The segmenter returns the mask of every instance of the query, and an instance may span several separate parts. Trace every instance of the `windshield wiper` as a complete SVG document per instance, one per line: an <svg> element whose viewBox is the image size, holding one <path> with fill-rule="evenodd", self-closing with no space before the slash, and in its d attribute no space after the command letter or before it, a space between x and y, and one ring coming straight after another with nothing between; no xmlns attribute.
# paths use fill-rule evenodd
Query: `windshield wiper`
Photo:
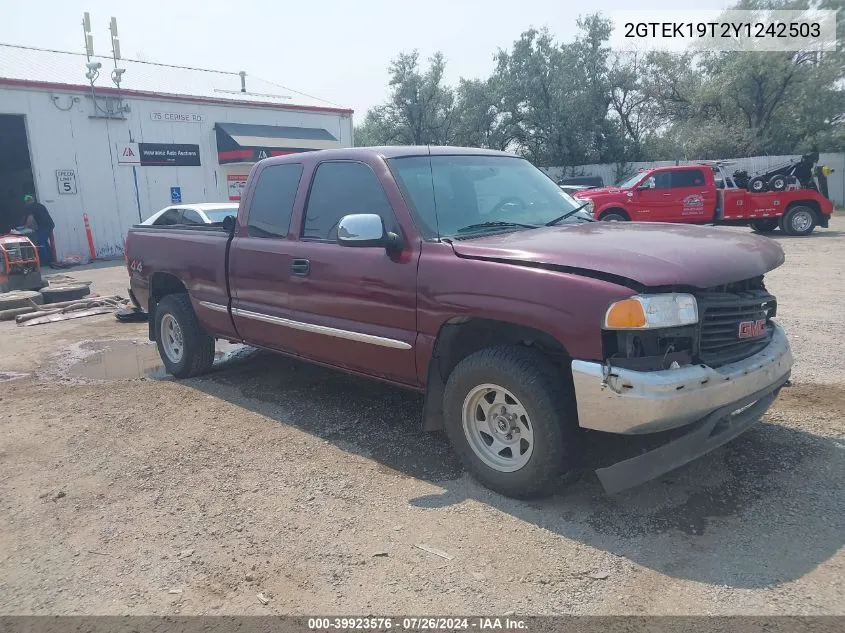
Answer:
<svg viewBox="0 0 845 633"><path fill-rule="evenodd" d="M538 228L540 227L538 225L514 222L506 221L489 221L470 225L461 228L456 231L456 233L465 233L487 228L506 227Z"/></svg>
<svg viewBox="0 0 845 633"><path fill-rule="evenodd" d="M558 217L553 219L545 224L545 226L552 226L565 219L573 215L588 206L591 202L587 202ZM591 219L587 221L595 221L591 217Z"/></svg>

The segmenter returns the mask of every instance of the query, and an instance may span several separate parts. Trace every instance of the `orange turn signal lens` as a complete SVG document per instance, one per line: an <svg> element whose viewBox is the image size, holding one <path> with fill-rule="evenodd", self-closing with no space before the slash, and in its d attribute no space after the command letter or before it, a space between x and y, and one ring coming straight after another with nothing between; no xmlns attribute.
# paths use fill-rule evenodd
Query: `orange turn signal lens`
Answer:
<svg viewBox="0 0 845 633"><path fill-rule="evenodd" d="M606 327L612 329L626 329L643 328L647 322L646 316L642 305L637 299L626 299L612 304L606 313L605 322Z"/></svg>

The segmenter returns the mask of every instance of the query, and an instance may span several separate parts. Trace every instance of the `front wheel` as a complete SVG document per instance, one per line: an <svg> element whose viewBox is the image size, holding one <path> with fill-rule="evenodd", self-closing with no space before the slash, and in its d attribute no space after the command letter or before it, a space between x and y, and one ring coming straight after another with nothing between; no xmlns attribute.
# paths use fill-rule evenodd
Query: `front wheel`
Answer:
<svg viewBox="0 0 845 633"><path fill-rule="evenodd" d="M603 214L600 218L601 221L628 221L628 218L622 214L618 212L608 212Z"/></svg>
<svg viewBox="0 0 845 633"><path fill-rule="evenodd" d="M517 498L530 498L549 494L563 473L573 468L578 436L574 400L568 380L540 353L521 347L510 346L484 349L467 357L457 365L448 379L444 396L445 427L454 449L470 472L485 486L506 496Z"/></svg>
<svg viewBox="0 0 845 633"><path fill-rule="evenodd" d="M784 232L792 236L803 236L808 235L814 230L816 223L816 215L813 209L806 206L800 205L791 207L784 215L781 220L781 227Z"/></svg>
<svg viewBox="0 0 845 633"><path fill-rule="evenodd" d="M177 378L187 378L207 372L212 366L215 352L214 339L201 329L187 294L166 295L157 305L154 318L155 338L160 356L168 373Z"/></svg>
<svg viewBox="0 0 845 633"><path fill-rule="evenodd" d="M760 233L773 233L778 227L778 219L758 219L750 221L750 225L753 231Z"/></svg>

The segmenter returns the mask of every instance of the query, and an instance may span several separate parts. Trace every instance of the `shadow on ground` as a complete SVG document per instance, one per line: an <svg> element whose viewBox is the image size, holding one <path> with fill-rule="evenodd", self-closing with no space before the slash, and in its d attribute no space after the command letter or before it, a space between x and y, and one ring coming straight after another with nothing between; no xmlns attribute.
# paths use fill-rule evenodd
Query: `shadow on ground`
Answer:
<svg viewBox="0 0 845 633"><path fill-rule="evenodd" d="M800 239L813 239L817 240L827 238L839 238L845 235L845 232L839 230L825 229L819 227L811 234L807 236L794 236L786 234L779 230L775 232L762 234L765 236L777 240L783 239L787 240Z"/></svg>
<svg viewBox="0 0 845 633"><path fill-rule="evenodd" d="M334 443L343 450L367 457L402 476L421 478L443 487L443 493L409 500L420 508L440 508L473 499L557 534L624 557L668 576L746 589L772 586L798 579L835 554L845 543L845 453L842 442L776 424L783 408L800 410L805 417L820 415L842 417L845 388L801 384L784 390L765 422L724 447L660 479L612 497L604 493L592 471L585 468L561 483L561 493L548 500L523 503L494 494L464 474L443 433L429 434L419 431L422 396L276 355L252 350L220 363L212 374L185 384ZM606 461L608 448L596 435L585 442L585 464Z"/></svg>

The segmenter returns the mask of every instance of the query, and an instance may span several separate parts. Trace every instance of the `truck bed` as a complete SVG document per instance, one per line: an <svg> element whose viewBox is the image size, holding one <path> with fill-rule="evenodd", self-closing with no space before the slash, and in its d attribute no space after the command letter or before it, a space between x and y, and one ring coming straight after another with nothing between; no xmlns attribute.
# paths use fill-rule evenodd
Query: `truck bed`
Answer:
<svg viewBox="0 0 845 633"><path fill-rule="evenodd" d="M135 225L130 229L127 241L127 260L135 297L141 307L148 310L150 292L155 290L155 286L177 283L182 284L189 294L195 311L204 328L222 337L237 337L232 321L228 313L210 309L206 305L229 306L229 289L226 271L228 266L230 235L219 225L186 225L154 226Z"/></svg>

